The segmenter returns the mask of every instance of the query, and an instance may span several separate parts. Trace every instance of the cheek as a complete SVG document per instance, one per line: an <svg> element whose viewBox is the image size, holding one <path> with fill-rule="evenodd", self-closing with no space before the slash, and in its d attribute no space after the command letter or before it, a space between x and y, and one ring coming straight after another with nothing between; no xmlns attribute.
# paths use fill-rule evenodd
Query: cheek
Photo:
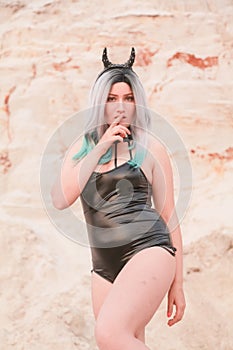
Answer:
<svg viewBox="0 0 233 350"><path fill-rule="evenodd" d="M126 108L127 108L127 113L129 117L133 117L136 111L135 105L133 104L128 104Z"/></svg>
<svg viewBox="0 0 233 350"><path fill-rule="evenodd" d="M110 104L106 104L105 109L105 116L108 116L110 114L111 110Z"/></svg>
<svg viewBox="0 0 233 350"><path fill-rule="evenodd" d="M105 109L105 118L107 121L110 120L110 119L113 114L113 108L112 104L108 103L110 104L106 104Z"/></svg>

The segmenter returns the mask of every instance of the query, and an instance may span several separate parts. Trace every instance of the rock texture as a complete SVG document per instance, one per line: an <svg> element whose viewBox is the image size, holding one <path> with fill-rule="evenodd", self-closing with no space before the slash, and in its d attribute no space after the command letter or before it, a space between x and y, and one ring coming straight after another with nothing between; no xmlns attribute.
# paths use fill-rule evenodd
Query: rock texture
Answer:
<svg viewBox="0 0 233 350"><path fill-rule="evenodd" d="M125 62L133 45L136 50L135 70L140 77L145 88L151 110L176 132L165 136L171 140L176 133L182 139L183 151L188 158L192 169L192 180L189 176L183 195L192 199L181 210L181 226L184 240L185 286L187 297L187 309L184 321L170 330L166 325L166 300L162 305L147 329L148 346L153 350L194 349L213 349L228 350L233 349L232 336L232 209L232 171L233 149L232 139L233 91L232 75L233 71L233 4L231 0L165 1L119 1L114 5L108 1L88 1L80 0L50 1L42 0L6 1L0 2L0 174L0 221L1 225L0 256L1 263L0 276L1 313L0 340L2 350L96 349L93 334L94 321L91 308L89 271L90 261L88 249L75 243L61 235L49 219L41 197L40 172L46 146L53 137L55 130L59 130L53 152L60 156L64 155L68 141L60 128L69 118L87 107L89 90L102 66L100 58L104 46L108 47L112 62ZM182 155L175 148L171 148L171 154L174 160L175 191L179 194L179 176L182 172L182 165L176 168ZM80 206L78 202L75 211L81 216ZM153 131L156 131L156 117L153 122ZM80 115L80 126L84 122Z"/></svg>

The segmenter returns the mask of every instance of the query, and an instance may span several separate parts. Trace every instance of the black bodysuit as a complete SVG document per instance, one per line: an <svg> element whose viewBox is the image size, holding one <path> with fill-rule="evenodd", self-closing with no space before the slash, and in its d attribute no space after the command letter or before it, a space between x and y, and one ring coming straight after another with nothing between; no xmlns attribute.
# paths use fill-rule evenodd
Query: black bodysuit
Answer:
<svg viewBox="0 0 233 350"><path fill-rule="evenodd" d="M118 274L124 266L132 257L136 253L143 249L154 246L160 246L164 248L174 255L176 250L172 245L168 228L164 220L152 206L151 200L152 192L152 188L141 168L136 168L126 162L117 167L117 157L115 151L115 168L105 172L93 172L88 181L81 195L81 200L86 221L89 240L92 255L93 271L100 275L104 278L113 283ZM130 151L131 160L132 155Z"/></svg>

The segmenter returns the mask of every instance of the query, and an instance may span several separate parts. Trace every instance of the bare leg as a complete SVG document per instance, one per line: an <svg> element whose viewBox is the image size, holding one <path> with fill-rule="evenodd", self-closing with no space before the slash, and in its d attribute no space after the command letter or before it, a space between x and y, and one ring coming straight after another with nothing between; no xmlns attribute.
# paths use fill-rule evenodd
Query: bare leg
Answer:
<svg viewBox="0 0 233 350"><path fill-rule="evenodd" d="M112 283L111 283L94 272L92 274L91 284L92 290L92 303L95 319L97 319L100 310L104 302L112 287Z"/></svg>
<svg viewBox="0 0 233 350"><path fill-rule="evenodd" d="M103 304L113 285L113 284L108 281L97 274L96 273L92 273L92 302L95 319L97 319L100 310ZM136 338L143 342L144 344L145 340L145 329L141 329L136 335Z"/></svg>
<svg viewBox="0 0 233 350"><path fill-rule="evenodd" d="M96 331L96 340L100 350L144 350L148 349L144 343L136 337L145 327L154 315L171 284L175 273L175 258L163 248L159 247L152 247L141 251L134 256L124 267L109 290L101 307L97 316Z"/></svg>

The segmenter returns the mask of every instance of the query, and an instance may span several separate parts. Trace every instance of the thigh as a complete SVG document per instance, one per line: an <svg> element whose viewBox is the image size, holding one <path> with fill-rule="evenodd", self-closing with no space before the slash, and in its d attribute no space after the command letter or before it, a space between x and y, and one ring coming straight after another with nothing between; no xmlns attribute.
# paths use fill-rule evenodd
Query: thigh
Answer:
<svg viewBox="0 0 233 350"><path fill-rule="evenodd" d="M98 315L98 323L107 326L114 327L115 330L125 329L136 334L139 330L144 329L158 308L169 288L173 280L175 272L175 257L161 247L151 247L141 251L134 255L130 261L126 264L117 277L107 295Z"/></svg>
<svg viewBox="0 0 233 350"><path fill-rule="evenodd" d="M113 285L113 284L100 276L94 272L92 272L92 277L91 281L92 287L92 303L95 319L97 319L101 308L104 303L106 298L110 291ZM136 338L137 338L143 342L145 342L145 330L143 327L142 329L138 329L137 333L135 334Z"/></svg>
<svg viewBox="0 0 233 350"><path fill-rule="evenodd" d="M108 294L112 287L112 283L108 281L94 272L92 272L91 277L91 281L92 301L92 305L95 318L96 319L97 319L100 309L102 306Z"/></svg>

